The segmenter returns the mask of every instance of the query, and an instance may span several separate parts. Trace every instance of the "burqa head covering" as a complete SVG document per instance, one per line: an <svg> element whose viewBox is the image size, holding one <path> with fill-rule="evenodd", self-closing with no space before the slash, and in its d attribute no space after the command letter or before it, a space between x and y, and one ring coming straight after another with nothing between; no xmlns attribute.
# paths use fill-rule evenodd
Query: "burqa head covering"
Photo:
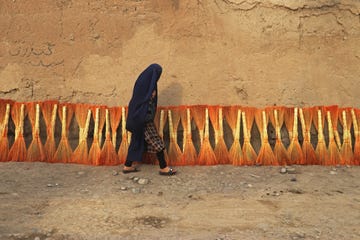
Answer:
<svg viewBox="0 0 360 240"><path fill-rule="evenodd" d="M148 110L149 104L150 99L154 90L158 91L157 90L157 82L161 75L162 71L162 67L157 64L151 64L140 74L135 83L133 91L133 94L128 106L128 114L126 124L126 129L133 133L138 133L142 132L145 124L145 118ZM155 106L156 108L157 104L157 93L154 100Z"/></svg>

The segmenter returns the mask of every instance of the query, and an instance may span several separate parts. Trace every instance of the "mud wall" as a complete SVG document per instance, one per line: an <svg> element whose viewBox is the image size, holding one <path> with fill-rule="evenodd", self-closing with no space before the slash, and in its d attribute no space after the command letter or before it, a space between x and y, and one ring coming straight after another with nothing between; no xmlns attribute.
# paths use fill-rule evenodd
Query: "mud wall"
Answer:
<svg viewBox="0 0 360 240"><path fill-rule="evenodd" d="M225 105L238 104L260 107L274 105L301 106L337 104L341 106L359 107L360 81L360 2L355 0L284 1L280 0L130 0L37 0L33 1L1 0L0 5L0 98L8 98L18 101L29 101L53 99L65 102L103 104L111 106L127 105L134 82L140 72L153 61L163 65L163 74L159 83L160 105L221 104Z"/></svg>

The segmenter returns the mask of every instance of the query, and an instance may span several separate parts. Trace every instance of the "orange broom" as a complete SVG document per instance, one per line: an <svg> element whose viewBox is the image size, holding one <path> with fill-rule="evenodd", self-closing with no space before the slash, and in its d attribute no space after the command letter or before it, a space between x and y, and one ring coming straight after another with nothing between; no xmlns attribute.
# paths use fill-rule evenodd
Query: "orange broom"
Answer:
<svg viewBox="0 0 360 240"><path fill-rule="evenodd" d="M69 144L68 137L68 131L73 115L73 105L69 104L62 104L59 109L58 112L62 127L61 136L60 142L55 153L54 152L53 162L62 163L69 163L71 162L72 150Z"/></svg>
<svg viewBox="0 0 360 240"><path fill-rule="evenodd" d="M93 112L94 122L93 142L89 152L89 162L93 165L99 165L100 154L101 152L99 140L99 127L100 109L97 107L93 107L92 112ZM95 115L94 113L95 111Z"/></svg>
<svg viewBox="0 0 360 240"><path fill-rule="evenodd" d="M24 124L25 114L26 116L25 109L25 105L22 103L15 102L11 112L11 115L14 122L16 128L15 131L15 141L13 145L11 147L8 156L9 161L25 161L26 159L27 151L25 142L23 134Z"/></svg>
<svg viewBox="0 0 360 240"><path fill-rule="evenodd" d="M304 164L310 165L315 164L316 164L317 160L316 159L316 154L314 149L311 143L311 136L310 131L312 122L312 118L313 110L310 108L300 108L299 111L302 128L303 136L304 140L302 145L302 149L304 158Z"/></svg>
<svg viewBox="0 0 360 240"><path fill-rule="evenodd" d="M41 107L44 120L46 125L47 133L47 138L46 142L44 146L44 150L47 162L51 162L53 161L53 157L55 153L56 149L55 145L55 135L54 137L56 119L57 115L58 107L58 102L56 101L44 101L46 102L42 102Z"/></svg>
<svg viewBox="0 0 360 240"><path fill-rule="evenodd" d="M32 102L27 104L28 114L30 121L32 125L32 141L28 149L27 154L27 161L32 162L38 161L42 162L44 161L46 156L43 147L43 145L40 138L39 119L40 121L40 107L38 103L37 103Z"/></svg>
<svg viewBox="0 0 360 240"><path fill-rule="evenodd" d="M117 165L119 164L118 157L118 156L112 143L111 138L110 127L109 110L107 109L105 110L106 130L106 134L105 141L100 154L99 162L100 164L98 165L108 165L112 166Z"/></svg>
<svg viewBox="0 0 360 240"><path fill-rule="evenodd" d="M121 134L122 132L122 139L119 148L118 153L119 163L121 164L125 163L128 151L129 142L128 139L129 132L127 132L126 127L126 109L127 108L123 107L121 109L121 125L122 129Z"/></svg>
<svg viewBox="0 0 360 240"><path fill-rule="evenodd" d="M267 166L272 165L278 165L277 160L276 162L275 156L269 143L268 138L267 128L268 122L268 117L266 114L265 110L257 110L255 116L255 120L260 130L262 143L256 161L256 165L263 165Z"/></svg>
<svg viewBox="0 0 360 240"><path fill-rule="evenodd" d="M200 145L199 149L201 147L203 139L204 139L205 119L205 112L206 106L202 105L197 105L192 107L193 118L196 125L198 129L199 137L200 141Z"/></svg>
<svg viewBox="0 0 360 240"><path fill-rule="evenodd" d="M239 108L237 111L237 116L236 125L234 133L234 140L232 146L230 147L229 154L229 158L230 162L234 165L244 165L243 153L241 148L240 141L240 127L241 115L241 111Z"/></svg>
<svg viewBox="0 0 360 240"><path fill-rule="evenodd" d="M329 156L328 161L324 164L327 165L335 165L340 164L340 154L338 146L336 143L334 133L333 122L331 116L331 112L330 114L331 109L328 109L327 112L328 129L329 133L329 143L328 148Z"/></svg>
<svg viewBox="0 0 360 240"><path fill-rule="evenodd" d="M91 116L91 110L89 109L89 105L85 104L77 104L75 107L75 116L79 126L79 143L72 155L72 157L71 162L75 163L84 164L89 164L88 157L88 147L87 140L89 127Z"/></svg>
<svg viewBox="0 0 360 240"><path fill-rule="evenodd" d="M180 114L177 108L172 108L168 110L168 118L169 126L170 140L169 144L168 155L169 163L172 165L181 165L182 153L179 146L177 142L177 127L179 123L180 119Z"/></svg>
<svg viewBox="0 0 360 240"><path fill-rule="evenodd" d="M2 119L2 122L0 124L0 153L1 151L0 158L0 162L3 162L8 161L9 146L7 134L8 134L8 125L10 114L10 105L9 103L1 102L0 107L0 122Z"/></svg>
<svg viewBox="0 0 360 240"><path fill-rule="evenodd" d="M198 161L199 165L213 165L217 164L216 157L211 145L209 137L209 117L208 108L206 108L205 111L205 127L204 136L200 150L198 158Z"/></svg>
<svg viewBox="0 0 360 240"><path fill-rule="evenodd" d="M334 140L339 150L341 147L341 142L337 127L338 126L339 114L339 107L336 105L331 106L325 107L325 111L329 111L332 113L330 114L332 123L333 131L332 129L334 136Z"/></svg>
<svg viewBox="0 0 360 240"><path fill-rule="evenodd" d="M269 113L270 120L275 127L275 136L276 140L274 148L274 153L276 161L276 164L284 166L285 165L289 162L289 158L288 153L282 141L281 134L281 126L283 125L284 121L284 108L282 107L276 107Z"/></svg>
<svg viewBox="0 0 360 240"><path fill-rule="evenodd" d="M232 131L232 135L234 139L236 132L237 117L239 106L226 106L222 108L225 116L225 118Z"/></svg>
<svg viewBox="0 0 360 240"><path fill-rule="evenodd" d="M214 107L209 107L209 116L215 131L215 145L214 152L218 163L221 164L229 164L230 162L229 153L226 145L224 140L223 125L223 111L222 107L216 106L212 106ZM241 152L241 156L242 156L242 152L241 147L239 142L239 147ZM240 133L240 124L239 126L239 135ZM240 123L240 118L239 120L239 125ZM239 138L240 140L240 135Z"/></svg>
<svg viewBox="0 0 360 240"><path fill-rule="evenodd" d="M314 108L315 114L313 115L315 120L314 123L316 124L314 124L318 132L318 140L317 145L315 150L317 159L317 163L321 165L326 165L326 164L328 161L329 156L324 137L323 127L324 123L324 114L322 114L322 112L321 108Z"/></svg>
<svg viewBox="0 0 360 240"><path fill-rule="evenodd" d="M116 149L117 145L117 131L121 120L122 112L122 108L120 107L113 107L109 109L110 118L110 122L112 133L112 142L115 149Z"/></svg>
<svg viewBox="0 0 360 240"><path fill-rule="evenodd" d="M351 123L352 125L351 116L351 110L353 109L347 108L341 110L341 122L343 129L343 143L340 150L341 157L340 164L343 165L352 165L354 164L352 146L350 128L351 130Z"/></svg>
<svg viewBox="0 0 360 240"><path fill-rule="evenodd" d="M186 108L186 111L182 111L181 118L182 124L183 122L184 134L183 155L182 154L183 160L181 161L187 165L194 165L196 164L197 154L196 150L194 146L192 138L191 123L191 119L190 108Z"/></svg>
<svg viewBox="0 0 360 240"><path fill-rule="evenodd" d="M353 109L352 108L351 113L353 123L355 142L354 141L353 159L354 165L359 165L360 163L360 133L358 125L358 122L360 122L360 110L358 109Z"/></svg>
<svg viewBox="0 0 360 240"><path fill-rule="evenodd" d="M254 108L247 107L243 109L242 115L243 131L244 135L243 154L244 160L244 164L250 166L255 164L256 162L257 157L256 153L251 144L251 130L256 110L255 108Z"/></svg>
<svg viewBox="0 0 360 240"><path fill-rule="evenodd" d="M289 162L288 162L290 165L295 164L304 164L304 160L302 149L299 143L298 138L298 108L288 108L285 115L285 122L288 128L289 132L290 140L290 144L288 148Z"/></svg>

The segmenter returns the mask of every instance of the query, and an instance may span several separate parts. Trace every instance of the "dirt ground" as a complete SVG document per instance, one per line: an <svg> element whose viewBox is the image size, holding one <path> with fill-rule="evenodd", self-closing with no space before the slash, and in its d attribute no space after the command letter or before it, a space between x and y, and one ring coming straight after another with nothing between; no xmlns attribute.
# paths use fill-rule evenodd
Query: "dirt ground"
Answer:
<svg viewBox="0 0 360 240"><path fill-rule="evenodd" d="M0 163L0 240L7 240L127 239L272 239L360 239L360 167L293 166L285 173L281 173L281 167L235 167L230 165L177 167L179 173L175 176L170 177L158 175L157 167L152 165L142 165L139 172L125 175L120 171L120 166L112 167L98 167L68 164L26 163Z"/></svg>

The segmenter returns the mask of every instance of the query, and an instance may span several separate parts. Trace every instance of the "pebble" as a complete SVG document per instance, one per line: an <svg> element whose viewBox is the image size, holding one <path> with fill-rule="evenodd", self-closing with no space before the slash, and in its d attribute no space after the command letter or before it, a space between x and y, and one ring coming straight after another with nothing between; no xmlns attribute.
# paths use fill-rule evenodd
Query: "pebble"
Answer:
<svg viewBox="0 0 360 240"><path fill-rule="evenodd" d="M288 170L284 167L283 166L280 170L281 175L282 174L285 174L287 171Z"/></svg>
<svg viewBox="0 0 360 240"><path fill-rule="evenodd" d="M295 182L298 180L294 177L290 179L290 181Z"/></svg>
<svg viewBox="0 0 360 240"><path fill-rule="evenodd" d="M291 174L295 174L296 173L296 169L294 168L288 168L286 169L287 173Z"/></svg>
<svg viewBox="0 0 360 240"><path fill-rule="evenodd" d="M145 185L149 183L149 179L144 178L140 178L137 182L139 183L137 184L144 185Z"/></svg>
<svg viewBox="0 0 360 240"><path fill-rule="evenodd" d="M119 172L118 171L114 171L113 170L112 175L115 176L119 175Z"/></svg>
<svg viewBox="0 0 360 240"><path fill-rule="evenodd" d="M335 171L330 171L331 176L332 175L336 175L338 173Z"/></svg>
<svg viewBox="0 0 360 240"><path fill-rule="evenodd" d="M247 184L247 187L252 188L252 184Z"/></svg>
<svg viewBox="0 0 360 240"><path fill-rule="evenodd" d="M84 175L86 173L82 171L80 171L76 174L80 175Z"/></svg>
<svg viewBox="0 0 360 240"><path fill-rule="evenodd" d="M125 186L123 186L119 189L122 191L126 191L127 189L127 187Z"/></svg>
<svg viewBox="0 0 360 240"><path fill-rule="evenodd" d="M133 188L132 191L134 194L137 194L141 192L140 188Z"/></svg>
<svg viewBox="0 0 360 240"><path fill-rule="evenodd" d="M139 178L138 177L134 177L133 180L134 182L138 182Z"/></svg>
<svg viewBox="0 0 360 240"><path fill-rule="evenodd" d="M34 240L40 240L40 238L39 237L35 237Z"/></svg>

